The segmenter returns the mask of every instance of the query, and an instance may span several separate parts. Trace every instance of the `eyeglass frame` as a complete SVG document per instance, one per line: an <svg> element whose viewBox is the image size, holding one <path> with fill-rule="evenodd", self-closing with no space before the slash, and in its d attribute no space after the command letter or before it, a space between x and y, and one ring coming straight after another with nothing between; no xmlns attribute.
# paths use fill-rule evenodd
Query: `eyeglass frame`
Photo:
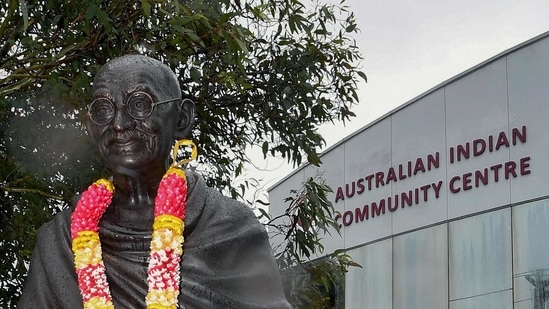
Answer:
<svg viewBox="0 0 549 309"><path fill-rule="evenodd" d="M167 103L178 100L180 100L183 98L175 98L157 102L154 101L151 95L146 92L142 91L137 91L130 94L127 98L125 102L122 106L124 110L132 119L137 120L143 120L149 118L152 114L156 106L162 104ZM109 98L97 98L91 102L88 106L88 116L95 124L100 125L107 125L111 123L115 117L116 107L115 103ZM128 103L130 98L137 94L143 94L149 97L152 103L151 104L152 106L150 112L146 116L142 117L136 117L128 111ZM114 113L108 122L104 123L100 123L93 119L91 111L91 106L99 100L106 100L112 105Z"/></svg>

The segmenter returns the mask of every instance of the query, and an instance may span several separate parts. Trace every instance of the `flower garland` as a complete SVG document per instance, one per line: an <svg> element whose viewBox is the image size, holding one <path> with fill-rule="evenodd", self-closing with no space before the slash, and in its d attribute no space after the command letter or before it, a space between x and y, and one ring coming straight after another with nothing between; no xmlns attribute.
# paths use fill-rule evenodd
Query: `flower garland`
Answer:
<svg viewBox="0 0 549 309"><path fill-rule="evenodd" d="M185 174L182 170L172 166L161 180L155 200L153 230L147 275L148 291L145 300L148 309L177 308L180 276L180 263L182 252L184 222L186 211L187 183ZM105 179L100 179L91 185L82 195L71 217L71 229L72 245L79 288L81 293L85 309L100 308L114 308L102 258L101 244L99 239L98 228L99 221L111 202L114 190L113 183ZM196 156L195 151L193 147L193 156Z"/></svg>

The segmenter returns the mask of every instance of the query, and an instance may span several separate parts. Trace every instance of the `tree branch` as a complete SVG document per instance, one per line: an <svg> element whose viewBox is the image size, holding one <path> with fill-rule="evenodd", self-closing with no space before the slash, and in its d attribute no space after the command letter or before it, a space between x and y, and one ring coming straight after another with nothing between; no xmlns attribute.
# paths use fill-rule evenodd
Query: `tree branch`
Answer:
<svg viewBox="0 0 549 309"><path fill-rule="evenodd" d="M51 194L37 189L19 188L0 187L3 191L7 192L24 193L35 193L41 195L45 197L50 198L57 200L64 201L65 199L61 196Z"/></svg>

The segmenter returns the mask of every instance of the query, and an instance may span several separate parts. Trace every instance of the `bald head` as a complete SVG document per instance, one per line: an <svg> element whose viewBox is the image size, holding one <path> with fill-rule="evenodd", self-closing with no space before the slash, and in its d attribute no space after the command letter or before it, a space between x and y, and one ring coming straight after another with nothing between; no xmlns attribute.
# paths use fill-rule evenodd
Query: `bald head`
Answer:
<svg viewBox="0 0 549 309"><path fill-rule="evenodd" d="M146 84L157 92L162 93L170 97L181 97L181 92L177 77L173 71L166 65L158 60L142 55L125 55L111 60L102 67L94 79L93 88L95 90L99 88L104 87L109 83L123 84L127 83L129 92L136 90L131 88L131 84L138 80Z"/></svg>

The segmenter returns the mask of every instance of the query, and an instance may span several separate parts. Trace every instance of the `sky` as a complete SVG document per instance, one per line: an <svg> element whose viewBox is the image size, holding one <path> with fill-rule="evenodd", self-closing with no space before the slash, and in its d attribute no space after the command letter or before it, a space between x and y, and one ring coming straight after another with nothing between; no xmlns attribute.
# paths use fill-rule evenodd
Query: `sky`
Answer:
<svg viewBox="0 0 549 309"><path fill-rule="evenodd" d="M549 31L549 0L357 0L346 0L343 5L348 5L355 14L360 32L354 36L364 59L361 64L362 69L368 78L368 82L359 84L359 103L351 109L357 116L345 125L323 125L320 130L326 140L328 147L430 89L480 63L493 57L527 40ZM255 174L264 188L269 188L292 171L292 167L284 162L273 160L265 162L261 159L255 162L261 171Z"/></svg>
<svg viewBox="0 0 549 309"><path fill-rule="evenodd" d="M324 126L322 130L329 146L437 85L502 52L549 30L549 0L386 0L382 1L364 0L345 0L355 14L360 32L355 38L363 56L362 68L368 77L368 82L359 86L359 104L352 109L358 116L345 126Z"/></svg>

